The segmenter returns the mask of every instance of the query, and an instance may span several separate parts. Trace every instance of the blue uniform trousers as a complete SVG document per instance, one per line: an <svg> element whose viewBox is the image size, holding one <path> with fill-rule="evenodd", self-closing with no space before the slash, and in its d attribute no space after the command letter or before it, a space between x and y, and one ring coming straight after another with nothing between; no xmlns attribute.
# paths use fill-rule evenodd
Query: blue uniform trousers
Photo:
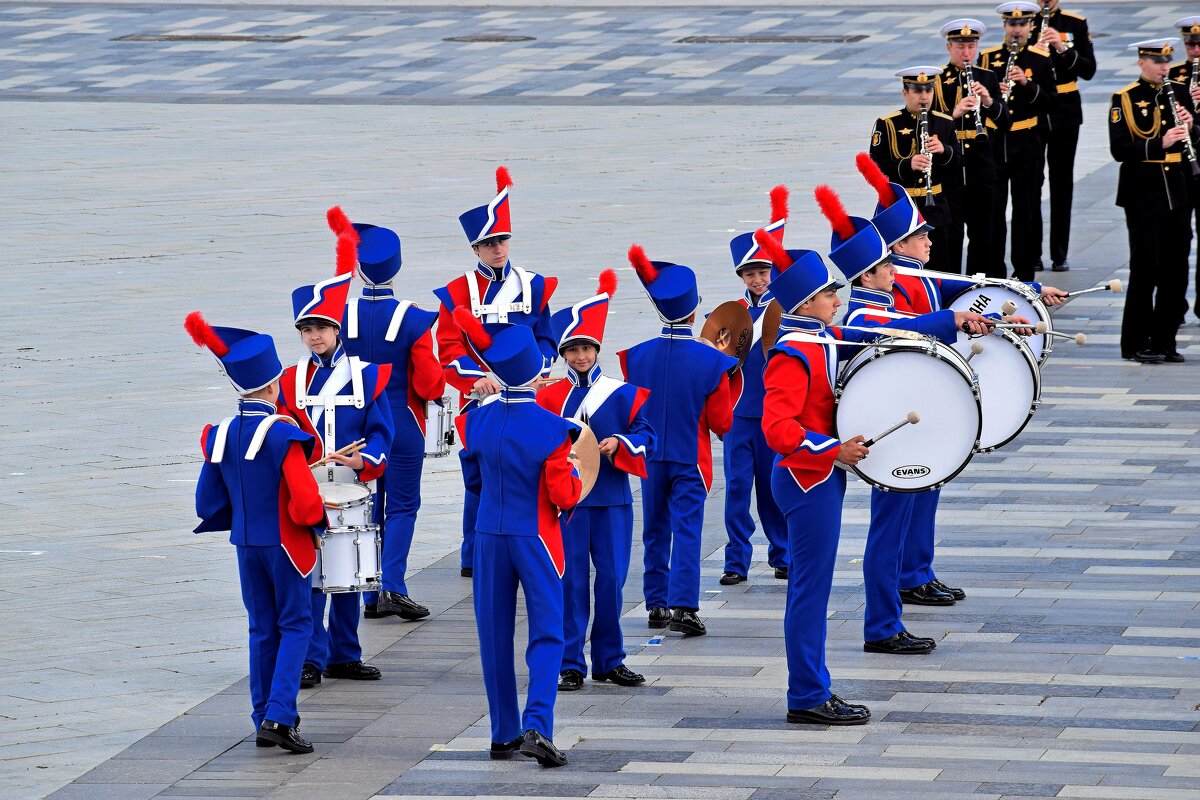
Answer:
<svg viewBox="0 0 1200 800"><path fill-rule="evenodd" d="M642 480L644 567L644 596L647 607L662 607L698 609L702 526L707 489L697 465L653 460L647 466L648 478Z"/></svg>
<svg viewBox="0 0 1200 800"><path fill-rule="evenodd" d="M383 522L380 531L382 541L381 582L383 589L402 594L408 594L405 578L417 514L421 504L420 486L425 455L425 440L417 426L411 423L404 426L397 426L382 481L377 481L376 518L378 523L379 507L383 509ZM367 592L363 594L365 604L374 605L377 601L377 592Z"/></svg>
<svg viewBox="0 0 1200 800"><path fill-rule="evenodd" d="M360 592L335 593L331 595L328 629L324 622L327 595L318 589L311 592L311 617L310 624L311 636L305 661L323 670L330 664L339 664L361 661L362 655L357 629L360 615Z"/></svg>
<svg viewBox="0 0 1200 800"><path fill-rule="evenodd" d="M268 546L236 546L241 591L249 622L249 680L252 704L252 718L256 729L267 719L282 725L293 726L298 721L297 702L300 677L311 630L310 603L310 578L299 575L281 545Z"/></svg>
<svg viewBox="0 0 1200 800"><path fill-rule="evenodd" d="M786 652L789 675L787 697L788 709L803 710L820 705L830 698L830 678L825 658L828 603L837 553L846 480L846 471L835 468L829 478L805 493L785 468L775 468L771 486L787 520L789 536L789 580L784 622Z"/></svg>
<svg viewBox="0 0 1200 800"><path fill-rule="evenodd" d="M463 540L460 551L460 567L465 568L472 568L475 548L476 525L480 496L466 488L464 492L463 517ZM459 450L460 463L464 456L465 450Z"/></svg>
<svg viewBox="0 0 1200 800"><path fill-rule="evenodd" d="M935 520L940 493L939 489L914 494L914 504L908 533L905 539L898 586L901 589L915 588L935 579L936 575L933 569L935 533Z"/></svg>
<svg viewBox="0 0 1200 800"><path fill-rule="evenodd" d="M525 730L534 730L552 739L554 705L557 694L557 680L563 653L563 584L543 542L536 536L500 535L480 532L475 535L473 590L483 675L489 708L492 742L506 742L515 739ZM529 671L529 684L524 714L520 715L514 661L514 640L518 583L524 593L529 632L526 659Z"/></svg>
<svg viewBox="0 0 1200 800"><path fill-rule="evenodd" d="M871 516L863 563L863 572L866 598L864 616L864 641L878 641L891 637L905 628L901 620L902 606L898 592L902 560L916 499L921 493L885 492L873 487L871 497Z"/></svg>
<svg viewBox="0 0 1200 800"><path fill-rule="evenodd" d="M751 538L756 528L749 510L752 490L756 496L759 519L768 543L768 564L773 567L787 567L787 531L786 522L772 494L771 483L775 454L767 445L759 418L734 416L731 430L723 437L724 447L723 458L726 484L725 519L728 541L725 551L725 571L746 576L752 560Z"/></svg>
<svg viewBox="0 0 1200 800"><path fill-rule="evenodd" d="M591 590L590 583L590 566L595 564L595 614L591 632L592 674L603 674L623 663L626 656L620 624L623 602L623 591L631 556L633 517L631 505L577 507L563 531L566 566L563 582L564 598L564 649L561 670L574 669L586 674L587 668L584 656L584 641L587 631Z"/></svg>

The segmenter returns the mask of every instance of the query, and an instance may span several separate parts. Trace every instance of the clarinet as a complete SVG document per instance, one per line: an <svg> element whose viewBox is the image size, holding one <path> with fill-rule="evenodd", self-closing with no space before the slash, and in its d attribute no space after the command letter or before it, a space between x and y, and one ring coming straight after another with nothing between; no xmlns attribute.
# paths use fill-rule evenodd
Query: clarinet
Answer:
<svg viewBox="0 0 1200 800"><path fill-rule="evenodd" d="M963 72L961 80L967 84L968 96L977 99L977 104L973 113L974 117L974 122L977 139L986 137L986 135L980 112L980 106L978 103L978 97L973 88L974 82L972 68L969 62L963 67Z"/></svg>
<svg viewBox="0 0 1200 800"><path fill-rule="evenodd" d="M1193 177L1200 176L1200 162L1198 162L1196 151L1191 138L1191 132L1189 128L1184 140L1184 152ZM1166 100L1171 112L1174 126L1178 127L1182 124L1177 108L1175 95L1172 89L1170 80L1165 80L1161 91L1165 92L1167 96Z"/></svg>
<svg viewBox="0 0 1200 800"><path fill-rule="evenodd" d="M1042 8L1040 14L1040 22L1039 41L1049 27L1050 23L1051 10L1049 4L1049 0L1045 0L1045 4ZM1052 79L1057 83L1057 78L1056 71L1053 64L1053 60L1051 57L1050 62L1050 67Z"/></svg>
<svg viewBox="0 0 1200 800"><path fill-rule="evenodd" d="M1004 77L1007 87L1003 94L1003 98L1006 104L1010 101L1013 88L1013 81L1009 78L1009 74L1016 65L1017 54L1020 46L1018 40L1014 37L1010 40L1008 57L1005 66Z"/></svg>
<svg viewBox="0 0 1200 800"><path fill-rule="evenodd" d="M1191 72L1188 86L1189 94L1193 93L1200 85L1200 57L1192 59L1191 64Z"/></svg>
<svg viewBox="0 0 1200 800"><path fill-rule="evenodd" d="M924 169L924 179L926 191L925 200L926 207L932 207L937 204L933 192L932 174L933 170L932 158L926 143L929 133L928 111L926 106L921 104L918 126L918 135L920 143L920 154L930 156L929 164Z"/></svg>

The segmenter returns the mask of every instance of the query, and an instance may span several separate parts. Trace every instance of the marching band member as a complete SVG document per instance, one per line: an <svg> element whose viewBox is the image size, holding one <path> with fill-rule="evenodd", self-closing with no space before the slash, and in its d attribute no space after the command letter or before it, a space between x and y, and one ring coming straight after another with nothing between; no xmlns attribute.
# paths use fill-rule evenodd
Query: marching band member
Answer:
<svg viewBox="0 0 1200 800"><path fill-rule="evenodd" d="M725 503L725 523L728 539L721 585L732 585L746 581L753 553L751 539L756 527L750 512L751 493L755 494L759 518L768 543L768 563L778 579L787 579L787 538L786 523L772 494L770 486L774 454L766 444L761 425L763 392L762 373L766 360L760 342L765 311L772 298L769 288L771 262L754 240L754 232L747 232L734 237L730 243L735 272L745 285L745 293L739 302L748 309L755 326L749 352L740 370L731 378L730 385L734 406L732 426L724 438L723 459L726 486ZM782 243L787 214L787 187L780 185L771 190L771 222L765 229Z"/></svg>
<svg viewBox="0 0 1200 800"><path fill-rule="evenodd" d="M988 28L979 20L968 18L950 20L939 31L945 38L950 60L935 82L932 109L951 116L956 126L956 135L962 151L960 179L951 181L948 189L951 220L947 234L942 243L949 249L945 262L953 273L960 270L962 262L964 228L969 237L966 255L966 274L986 273L993 261L993 203L997 170L990 141L991 134L1006 127L1009 123L1007 111L999 86L999 79L990 71L973 69L980 38Z"/></svg>
<svg viewBox="0 0 1200 800"><path fill-rule="evenodd" d="M373 365L348 354L338 335L356 262L357 235L352 229L338 236L336 276L314 285L301 286L292 293L295 326L309 353L284 371L281 386L280 411L292 417L302 429L314 435L321 447L310 456L311 465L323 460L354 470L357 481L373 489L372 482L383 475L393 438L392 415L385 391L392 369L390 365ZM322 677L377 681L382 675L377 668L363 663L358 634L360 601L359 592L342 592L331 595L328 630L325 625L326 595L319 587L311 592L311 640L301 676L302 689L320 684ZM339 455L335 451L364 438L362 450L351 455Z"/></svg>
<svg viewBox="0 0 1200 800"><path fill-rule="evenodd" d="M1078 80L1092 80L1098 67L1085 17L1061 9L1059 0L1038 0L1041 10L1050 12L1044 17L1039 13L1035 39L1050 55L1053 79L1056 86L1056 104L1043 118L1046 126L1042 134L1048 167L1050 206L1050 253L1053 271L1069 271L1068 256L1074 177L1074 165L1080 128L1083 122L1082 103L1077 84ZM1042 269L1039 227L1037 232L1039 260L1036 268Z"/></svg>
<svg viewBox="0 0 1200 800"><path fill-rule="evenodd" d="M1109 128L1110 152L1120 166L1116 204L1124 209L1128 232L1130 276L1121 329L1121 357L1145 363L1184 362L1176 344L1177 331L1186 310L1186 288L1191 236L1190 168L1200 132L1188 110L1189 100L1185 88L1167 79L1177 37L1138 42L1129 46L1138 52L1139 79L1112 95ZM1174 103L1180 124L1175 126L1170 103Z"/></svg>
<svg viewBox="0 0 1200 800"><path fill-rule="evenodd" d="M593 680L628 686L640 685L646 678L624 666L625 653L620 623L624 586L629 567L632 547L633 509L628 475L647 478L647 459L654 454L655 436L642 411L650 392L604 375L596 358L602 345L610 300L617 287L616 272L604 270L596 295L554 314L551 322L558 340L558 350L568 366L567 378L538 391L537 404L562 417L584 421L595 433L602 457L595 485L562 526L566 566L563 582L565 643L558 685L559 692L581 690L586 669L584 645L588 627L591 565L595 567L595 613L590 636Z"/></svg>
<svg viewBox="0 0 1200 800"><path fill-rule="evenodd" d="M1039 128L1039 118L1055 109L1057 92L1052 76L1049 51L1032 43L1031 30L1038 8L1035 3L1017 0L998 5L996 12L1002 17L1006 36L1004 44L983 51L979 57L979 67L995 73L1000 80L1002 95L1007 101L1010 124L993 139L992 145L1000 170L993 207L994 264L988 275L1005 277L1003 246L1009 232L1005 216L1011 183L1012 205L1011 260L1015 276L1021 281L1031 281L1040 258L1042 218L1040 205L1044 168L1044 142ZM1014 47L1017 56L1011 58Z"/></svg>
<svg viewBox="0 0 1200 800"><path fill-rule="evenodd" d="M509 259L509 241L512 235L509 198L512 181L507 169L502 166L496 169L497 195L486 205L473 208L460 215L459 220L477 261L475 267L434 292L440 302L437 337L439 358L448 383L460 392L460 415L467 413L477 406L479 399L498 393L501 387L467 348L453 314L457 307L464 306L485 323L509 323L526 325L533 330L544 359L542 377L547 376L556 353L550 322L549 301L557 285L557 280L514 266ZM461 575L470 578L473 565L473 546L479 497L467 490L463 512L463 542L460 553Z"/></svg>
<svg viewBox="0 0 1200 800"><path fill-rule="evenodd" d="M557 675L563 658L563 575L566 564L559 512L576 506L582 487L570 449L576 425L536 405L534 387L543 373L547 360L530 327L516 324L484 326L465 305L454 311L456 324L502 385L499 399L455 419L464 453L462 461L466 486L480 497L474 548L473 595L491 727L491 758L506 759L517 751L547 767L562 766L568 758L552 744ZM530 677L524 714L519 714L513 647L518 584L522 589L528 611L529 643L525 653Z"/></svg>
<svg viewBox="0 0 1200 800"><path fill-rule="evenodd" d="M952 264L950 247L952 215L951 204L943 192L961 180L961 151L954 121L950 116L931 109L934 89L941 72L937 67L917 67L904 68L894 74L902 80L904 108L881 117L874 124L869 154L893 181L903 186L910 196L918 198L932 229L931 235L940 245L935 253L939 264L936 268L954 272L961 271L961 246L957 253L959 261Z"/></svg>
<svg viewBox="0 0 1200 800"><path fill-rule="evenodd" d="M712 483L711 434L725 435L733 422L728 373L738 361L694 339L691 328L700 299L694 272L687 266L665 262L651 262L640 245L633 245L628 257L664 325L658 336L619 353L625 380L650 391L650 397L644 407L647 420L657 436L657 445L642 483L644 563L643 589L650 628L665 628L693 637L708 632L698 614L702 530L705 500Z"/></svg>
<svg viewBox="0 0 1200 800"><path fill-rule="evenodd" d="M872 340L876 334L830 327L840 303L836 290L844 285L835 280L818 253L806 250L786 250L760 228L755 237L775 264L770 290L784 310L778 338L767 358L763 426L768 445L777 453L772 488L788 523L790 568L784 629L789 676L787 722L838 725L864 724L871 718L867 706L848 703L830 692L830 677L825 662L826 618L839 536L846 475L834 462L851 466L867 455L862 434L842 442L834 437L834 382L841 351L835 342ZM843 269L858 274L887 258L887 248L869 221L848 217L830 188L823 186L817 189L818 202L834 223L832 259ZM906 318L892 322L888 326L924 330L931 323Z"/></svg>
<svg viewBox="0 0 1200 800"><path fill-rule="evenodd" d="M1175 26L1179 29L1186 51L1186 60L1170 70L1169 75L1170 79L1186 87L1192 102L1190 107L1193 112L1200 106L1200 16L1189 16L1176 21ZM1196 236L1200 236L1200 178L1193 178L1189 187L1192 202ZM1196 264L1194 285L1198 293L1193 309L1195 316L1200 318L1200 258ZM1186 302L1181 319L1181 325L1186 314Z"/></svg>
<svg viewBox="0 0 1200 800"><path fill-rule="evenodd" d="M279 394L279 378L283 371L271 337L246 330L210 327L196 311L184 323L196 343L211 350L239 395L237 415L204 428L201 438L204 461L196 491L196 512L202 521L194 532L230 531L230 542L236 546L241 594L249 619L249 682L257 744L262 747L279 746L291 752L312 753L314 747L300 735L297 702L300 674L311 631L310 574L316 564L315 529L323 529L326 521L322 500L306 462L314 447L314 437L291 424L277 424L276 404Z"/></svg>
<svg viewBox="0 0 1200 800"><path fill-rule="evenodd" d="M382 592L364 593L365 617L376 618L396 615L409 621L428 617L429 609L409 598L405 577L417 514L421 502L420 485L425 454L426 403L441 398L446 383L433 347L431 329L438 316L435 312L422 310L410 301L396 301L391 284L402 266L400 238L390 229L368 224L352 223L338 207L329 210L330 227L338 234L352 229L360 238L357 250L359 273L364 281L363 295L346 304L342 341L347 354L377 365L388 364L392 370L385 389L394 432L381 487L378 483L376 514L382 517Z"/></svg>

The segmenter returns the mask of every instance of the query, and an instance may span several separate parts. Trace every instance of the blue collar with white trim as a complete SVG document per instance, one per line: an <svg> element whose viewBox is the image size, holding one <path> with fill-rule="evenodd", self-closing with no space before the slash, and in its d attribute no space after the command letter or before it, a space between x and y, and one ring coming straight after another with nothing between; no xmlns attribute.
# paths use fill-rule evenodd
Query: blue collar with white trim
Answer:
<svg viewBox="0 0 1200 800"><path fill-rule="evenodd" d="M503 268L498 270L480 261L476 266L476 271L489 280L494 281L501 281L507 278L511 269L511 262L506 262Z"/></svg>
<svg viewBox="0 0 1200 800"><path fill-rule="evenodd" d="M756 298L748 288L744 294L744 298L750 307L764 306L768 304L773 298L768 287L762 295Z"/></svg>
<svg viewBox="0 0 1200 800"><path fill-rule="evenodd" d="M856 286L852 288L850 299L866 305L891 311L894 307L894 297L890 292L886 292L861 286Z"/></svg>
<svg viewBox="0 0 1200 800"><path fill-rule="evenodd" d="M319 368L331 368L337 365L337 363L347 356L343 344L339 336L337 344L333 352L330 356L326 357L319 356L315 352L311 353L311 361Z"/></svg>
<svg viewBox="0 0 1200 800"><path fill-rule="evenodd" d="M893 253L892 252L890 259L893 265L897 267L903 267L911 269L923 269L926 265L917 259Z"/></svg>
<svg viewBox="0 0 1200 800"><path fill-rule="evenodd" d="M364 286L362 293L362 299L369 300L390 299L394 297L393 287L389 284L383 285L370 285Z"/></svg>
<svg viewBox="0 0 1200 800"><path fill-rule="evenodd" d="M238 413L242 416L265 416L277 413L277 409L276 405L268 401L257 398L240 398L238 404Z"/></svg>
<svg viewBox="0 0 1200 800"><path fill-rule="evenodd" d="M668 323L660 330L660 338L687 339L693 339L692 326L687 323Z"/></svg>
<svg viewBox="0 0 1200 800"><path fill-rule="evenodd" d="M501 390L500 402L507 403L535 402L535 389L531 387L524 386L520 387L506 387Z"/></svg>
<svg viewBox="0 0 1200 800"><path fill-rule="evenodd" d="M572 368L568 368L567 378L575 387L584 388L591 387L602 374L601 367L598 362L586 372L582 373Z"/></svg>
<svg viewBox="0 0 1200 800"><path fill-rule="evenodd" d="M798 315L782 314L781 318L779 331L781 335L788 332L823 333L826 329L826 323L816 318L802 315Z"/></svg>

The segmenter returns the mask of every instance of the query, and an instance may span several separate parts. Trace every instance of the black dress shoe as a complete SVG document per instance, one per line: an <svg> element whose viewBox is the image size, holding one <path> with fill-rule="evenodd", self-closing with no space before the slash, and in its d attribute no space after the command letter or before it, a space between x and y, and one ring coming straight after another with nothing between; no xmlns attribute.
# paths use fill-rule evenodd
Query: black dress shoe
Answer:
<svg viewBox="0 0 1200 800"><path fill-rule="evenodd" d="M466 578L473 578L473 567L460 567L460 576Z"/></svg>
<svg viewBox="0 0 1200 800"><path fill-rule="evenodd" d="M706 634L706 627L698 616L697 611L675 607L672 612L670 626L670 631L682 633L686 636L701 636Z"/></svg>
<svg viewBox="0 0 1200 800"><path fill-rule="evenodd" d="M643 675L634 672L622 664L605 673L600 674L592 673L592 680L599 682L610 681L618 685L627 687L640 685L646 681Z"/></svg>
<svg viewBox="0 0 1200 800"><path fill-rule="evenodd" d="M260 735L256 735L255 743L256 747L263 748L268 748L276 746L275 742L265 739Z"/></svg>
<svg viewBox="0 0 1200 800"><path fill-rule="evenodd" d="M310 753L314 751L313 745L299 735L298 726L287 726L265 719L260 727L256 741L261 740L274 744L292 753Z"/></svg>
<svg viewBox="0 0 1200 800"><path fill-rule="evenodd" d="M1034 272L1043 272L1045 270L1043 260L1039 259L1034 266Z"/></svg>
<svg viewBox="0 0 1200 800"><path fill-rule="evenodd" d="M902 630L900 633L904 636L915 641L927 643L930 647L930 649L936 649L937 645L936 640L930 637L920 637L914 636L906 630Z"/></svg>
<svg viewBox="0 0 1200 800"><path fill-rule="evenodd" d="M388 615L379 612L376 604L364 604L363 617L366 619L377 619L386 617Z"/></svg>
<svg viewBox="0 0 1200 800"><path fill-rule="evenodd" d="M314 665L309 663L305 663L302 668L300 683L300 688L312 688L320 684L322 680L321 671Z"/></svg>
<svg viewBox="0 0 1200 800"><path fill-rule="evenodd" d="M746 581L746 576L730 571L725 571L718 581L722 585L735 585Z"/></svg>
<svg viewBox="0 0 1200 800"><path fill-rule="evenodd" d="M667 628L671 619L671 613L667 608L659 607L650 607L648 610L648 627L655 629Z"/></svg>
<svg viewBox="0 0 1200 800"><path fill-rule="evenodd" d="M417 620L429 616L430 612L428 608L415 602L407 595L389 591L380 591L378 599L378 613L382 616L391 616L395 615L407 620Z"/></svg>
<svg viewBox="0 0 1200 800"><path fill-rule="evenodd" d="M1177 352L1172 352L1164 354L1163 359L1165 363L1184 363L1185 359L1183 355Z"/></svg>
<svg viewBox="0 0 1200 800"><path fill-rule="evenodd" d="M1165 358L1162 354L1146 349L1137 352L1132 355L1128 355L1122 356L1126 359L1145 364L1154 364L1163 362Z"/></svg>
<svg viewBox="0 0 1200 800"><path fill-rule="evenodd" d="M1065 260L1060 263L1052 264L1052 270L1055 272L1066 272L1070 270L1069 262Z"/></svg>
<svg viewBox="0 0 1200 800"><path fill-rule="evenodd" d="M584 675L581 671L573 669L569 669L561 672L558 682L558 691L577 691L583 688Z"/></svg>
<svg viewBox="0 0 1200 800"><path fill-rule="evenodd" d="M865 706L848 704L836 696L832 696L825 703L813 708L802 710L788 709L786 722L804 724L845 725L855 725L866 724L870 718L870 712Z"/></svg>
<svg viewBox="0 0 1200 800"><path fill-rule="evenodd" d="M963 589L955 587L951 587L936 578L930 582L933 587L943 592L951 595L955 601L960 601L965 600L966 594Z"/></svg>
<svg viewBox="0 0 1200 800"><path fill-rule="evenodd" d="M523 741L523 737L519 737L507 742L492 742L489 755L490 760L509 760L519 749Z"/></svg>
<svg viewBox="0 0 1200 800"><path fill-rule="evenodd" d="M789 576L789 568L786 566L782 567L778 567L774 568L774 576L776 579L787 580Z"/></svg>
<svg viewBox="0 0 1200 800"><path fill-rule="evenodd" d="M900 589L899 594L903 604L937 606L954 606L955 600L953 596L936 588L929 582L910 589Z"/></svg>
<svg viewBox="0 0 1200 800"><path fill-rule="evenodd" d="M532 729L525 732L519 750L520 754L535 759L542 767L557 767L565 765L567 761L566 755L555 746L552 741L540 733Z"/></svg>
<svg viewBox="0 0 1200 800"><path fill-rule="evenodd" d="M365 664L361 661L328 665L324 673L325 678L334 678L354 680L377 680L381 678L381 673L379 669L373 666Z"/></svg>
<svg viewBox="0 0 1200 800"><path fill-rule="evenodd" d="M929 641L917 639L909 635L904 630L886 639L882 640L864 642L863 648L864 652L904 655L915 654L927 654L933 650L933 646Z"/></svg>

